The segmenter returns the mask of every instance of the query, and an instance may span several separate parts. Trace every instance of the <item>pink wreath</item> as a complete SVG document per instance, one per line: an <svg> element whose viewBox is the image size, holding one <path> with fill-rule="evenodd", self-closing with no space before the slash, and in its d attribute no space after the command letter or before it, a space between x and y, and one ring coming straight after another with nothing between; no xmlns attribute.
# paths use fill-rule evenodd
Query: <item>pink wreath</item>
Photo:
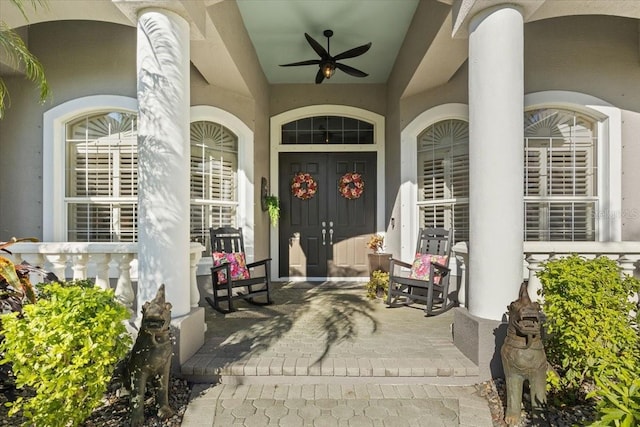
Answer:
<svg viewBox="0 0 640 427"><path fill-rule="evenodd" d="M316 194L317 190L317 183L309 173L300 172L293 177L291 186L292 194L296 197L300 199L305 200L312 198Z"/></svg>
<svg viewBox="0 0 640 427"><path fill-rule="evenodd" d="M355 199L360 198L364 190L364 182L361 175L354 172L350 172L343 175L339 180L338 190L343 197L347 199Z"/></svg>

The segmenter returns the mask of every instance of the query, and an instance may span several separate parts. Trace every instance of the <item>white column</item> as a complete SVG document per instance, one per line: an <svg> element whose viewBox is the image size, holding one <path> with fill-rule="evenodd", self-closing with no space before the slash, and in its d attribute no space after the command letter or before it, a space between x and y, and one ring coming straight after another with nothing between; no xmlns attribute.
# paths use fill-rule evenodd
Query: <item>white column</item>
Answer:
<svg viewBox="0 0 640 427"><path fill-rule="evenodd" d="M502 5L481 12L471 20L469 34L469 97L470 131L469 155L470 161L470 204L469 285L468 306L471 314L486 319L501 320L508 304L517 298L522 279L523 267L523 102L524 95L523 72L523 18L519 10L510 5Z"/></svg>
<svg viewBox="0 0 640 427"><path fill-rule="evenodd" d="M180 317L190 312L189 229L189 170L190 166L189 121L190 85L189 70L190 46L188 22L176 13L161 9L149 8L138 11L137 60L137 85L139 109L138 163L139 173L138 204L139 240L139 275L137 299L137 313L139 314L143 303L154 298L159 286L164 283L166 287L166 300L172 304L172 317Z"/></svg>

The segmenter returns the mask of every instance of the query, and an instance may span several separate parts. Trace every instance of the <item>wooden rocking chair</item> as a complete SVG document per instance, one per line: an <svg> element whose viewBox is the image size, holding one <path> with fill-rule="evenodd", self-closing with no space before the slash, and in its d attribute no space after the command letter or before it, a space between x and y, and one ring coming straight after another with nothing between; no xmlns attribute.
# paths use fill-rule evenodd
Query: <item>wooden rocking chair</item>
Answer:
<svg viewBox="0 0 640 427"><path fill-rule="evenodd" d="M213 298L205 297L208 303L216 310L222 313L234 312L233 301L239 299L243 299L254 305L267 305L273 302L271 298L270 264L271 258L249 263L245 262L245 251L242 228L221 227L216 229L210 229L213 264L211 269L213 290ZM255 301L254 297L265 296L265 301ZM220 305L221 301L227 303L227 310L223 309ZM257 273L253 272L256 267Z"/></svg>
<svg viewBox="0 0 640 427"><path fill-rule="evenodd" d="M425 302L425 311L428 316L440 314L452 308L455 304L449 293L449 286L450 270L448 266L451 252L452 231L441 228L420 229L415 256L413 263L405 262L391 258L389 273L389 289L387 301L387 306L392 306L399 300L404 299L403 305L410 304L416 301Z"/></svg>

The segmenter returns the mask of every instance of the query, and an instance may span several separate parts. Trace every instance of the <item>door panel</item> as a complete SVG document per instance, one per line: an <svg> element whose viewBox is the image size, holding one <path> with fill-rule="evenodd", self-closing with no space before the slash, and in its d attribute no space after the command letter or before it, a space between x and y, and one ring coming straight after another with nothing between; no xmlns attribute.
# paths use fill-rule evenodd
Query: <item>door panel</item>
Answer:
<svg viewBox="0 0 640 427"><path fill-rule="evenodd" d="M280 153L279 195L281 206L279 246L279 276L336 277L367 276L368 268L366 243L375 229L376 187L376 153ZM341 196L338 190L339 177L348 172L357 172L362 175L365 187L361 198L349 200ZM301 200L292 195L290 187L292 178L299 172L309 172L318 184L317 193L311 199Z"/></svg>

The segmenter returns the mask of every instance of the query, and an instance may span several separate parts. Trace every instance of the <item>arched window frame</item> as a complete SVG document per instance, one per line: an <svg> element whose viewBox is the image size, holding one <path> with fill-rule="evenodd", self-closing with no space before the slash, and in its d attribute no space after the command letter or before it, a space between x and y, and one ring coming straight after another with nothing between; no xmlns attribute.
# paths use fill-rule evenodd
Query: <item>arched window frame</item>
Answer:
<svg viewBox="0 0 640 427"><path fill-rule="evenodd" d="M66 124L75 118L96 112L119 111L136 114L138 109L136 98L113 95L96 95L71 100L57 106L44 113L43 120L43 241L60 242L67 240L67 220L65 206L65 158ZM190 121L210 121L223 125L238 137L238 181L237 198L238 204L236 224L244 230L246 254L248 259L253 259L254 250L253 209L253 132L238 118L220 108L209 106L192 106L190 112ZM203 259L205 265L211 258Z"/></svg>
<svg viewBox="0 0 640 427"><path fill-rule="evenodd" d="M546 91L525 95L524 101L525 110L540 108L559 108L584 113L597 120L597 161L599 166L597 179L598 193L598 212L596 212L597 241L621 241L621 172L622 121L620 109L592 96L573 92L561 91ZM434 107L420 114L401 131L400 200L400 219L396 218L396 227L400 226L400 255L406 259L411 258L419 225L418 207L417 155L417 138L419 134L434 123L449 119L458 119L468 121L468 105L451 103Z"/></svg>

